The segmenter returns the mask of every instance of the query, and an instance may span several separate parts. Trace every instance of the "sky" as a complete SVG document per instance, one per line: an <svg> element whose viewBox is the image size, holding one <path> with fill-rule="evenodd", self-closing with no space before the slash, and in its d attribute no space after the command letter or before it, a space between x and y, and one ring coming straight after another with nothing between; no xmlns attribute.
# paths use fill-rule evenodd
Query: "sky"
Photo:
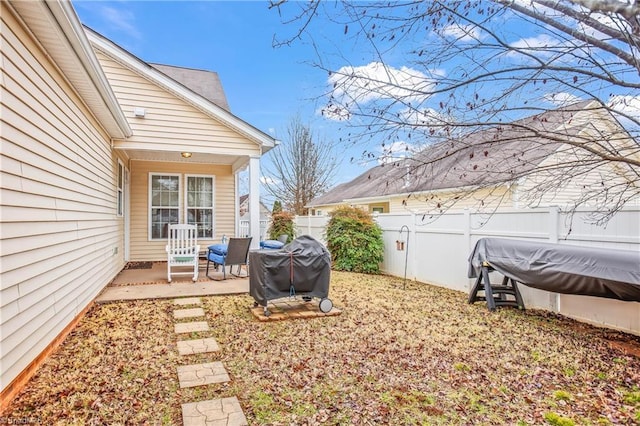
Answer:
<svg viewBox="0 0 640 426"><path fill-rule="evenodd" d="M320 139L336 138L336 124L319 116L318 97L327 90L327 74L310 65L316 57L313 47L300 42L274 49L273 42L275 35L283 39L296 28L283 24L276 10L270 10L266 1L103 1L74 0L73 5L82 23L108 38L145 62L163 64L214 71L219 75L232 113L257 128L281 140L286 136L286 129L292 118L298 115ZM354 165L347 162L341 162L334 180L335 184L352 179L366 170L365 166ZM268 155L261 161L268 166ZM326 34L328 40L332 34Z"/></svg>
<svg viewBox="0 0 640 426"><path fill-rule="evenodd" d="M333 181L334 185L354 179L376 163L362 161L363 146L346 146L342 141L348 139L350 130L343 121L336 120L340 114L349 115L348 111L336 109L335 116L320 113L326 102L325 94L329 92L348 100L349 96L368 102L393 92L402 94L402 85L418 86L432 81L426 73L444 73L456 71L429 68L413 69L393 47L385 52L385 62L392 67L381 69L375 61L375 55L366 49L366 42L345 36L348 28L327 20L326 15L321 13L312 20L310 28L315 46L306 40L274 47L274 40L287 40L299 30L300 22L285 24L277 9L269 9L269 1L133 1L123 0L111 1L73 0L74 7L82 23L88 26L146 62L215 71L219 75L232 113L257 128L280 140L285 139L287 126L296 115L308 125L319 140L335 142L338 147L336 154L340 159ZM532 49L550 43L547 35L536 33L536 26L526 27L520 22L506 19L500 31L508 31L513 46L526 45ZM383 80L391 73L401 87L374 87L355 78L351 85L341 86L339 74L330 75L313 64L320 62L329 69L370 76ZM465 32L465 27L444 27L443 34L464 44L467 37L484 37L478 33ZM404 116L408 121L414 118L431 119L438 113L432 107L438 104L438 98L417 100L431 106L423 109L415 108L412 114L425 113L422 117ZM548 99L548 108L578 99L567 93L543 93L539 99ZM640 115L640 96L620 96L636 109L634 114ZM287 19L292 16L291 10L304 3L288 2ZM269 169L270 161L268 153L262 158L263 172ZM395 150L408 142L388 143L386 149ZM370 151L382 154L382 147L368 146ZM333 2L322 2L324 8L335 7ZM429 40L421 39L407 42L422 43ZM346 90L332 89L335 83ZM486 90L495 92L497 88L489 86ZM506 55L503 60L516 60Z"/></svg>

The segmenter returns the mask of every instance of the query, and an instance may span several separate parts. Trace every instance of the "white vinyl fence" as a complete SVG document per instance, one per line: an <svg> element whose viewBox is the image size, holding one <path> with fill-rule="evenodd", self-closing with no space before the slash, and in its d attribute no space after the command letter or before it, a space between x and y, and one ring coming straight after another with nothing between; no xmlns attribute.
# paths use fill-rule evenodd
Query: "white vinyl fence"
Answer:
<svg viewBox="0 0 640 426"><path fill-rule="evenodd" d="M243 237L249 236L250 225L249 220L240 220L239 225L239 229L238 236ZM267 236L268 220L260 220L260 241L268 239Z"/></svg>
<svg viewBox="0 0 640 426"><path fill-rule="evenodd" d="M410 214L379 214L375 218L383 230L384 260L381 268L384 273L396 276L409 279L432 284L468 293L475 281L467 277L469 256L477 240L484 237L510 238L566 245L590 246L637 251L640 269L640 208L635 207L618 213L603 227L592 225L585 220L590 211L583 210L576 213L572 219L555 208L528 210L504 210L488 215L471 213L467 211L449 212L434 220L423 220L422 216ZM552 293L520 285L526 308L545 309L586 322L640 335L640 302L624 302L610 299ZM296 218L297 235L307 234L325 243L324 232L328 216L301 216ZM404 241L404 251L397 250L397 241ZM498 273L494 271L492 281L500 281Z"/></svg>

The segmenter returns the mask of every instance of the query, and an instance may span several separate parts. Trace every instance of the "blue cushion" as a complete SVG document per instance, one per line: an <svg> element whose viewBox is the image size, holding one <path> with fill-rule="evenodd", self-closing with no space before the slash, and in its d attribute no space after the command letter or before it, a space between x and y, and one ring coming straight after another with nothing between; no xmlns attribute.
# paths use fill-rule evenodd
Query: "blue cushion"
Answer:
<svg viewBox="0 0 640 426"><path fill-rule="evenodd" d="M263 249L279 249L283 247L284 243L277 240L265 240L260 242L260 247Z"/></svg>
<svg viewBox="0 0 640 426"><path fill-rule="evenodd" d="M208 260L217 264L225 265L225 255L221 255L217 254L212 251L209 251L207 256Z"/></svg>
<svg viewBox="0 0 640 426"><path fill-rule="evenodd" d="M228 251L228 245L226 244L216 244L208 246L209 252L212 252L218 255L225 256L227 256L226 255Z"/></svg>

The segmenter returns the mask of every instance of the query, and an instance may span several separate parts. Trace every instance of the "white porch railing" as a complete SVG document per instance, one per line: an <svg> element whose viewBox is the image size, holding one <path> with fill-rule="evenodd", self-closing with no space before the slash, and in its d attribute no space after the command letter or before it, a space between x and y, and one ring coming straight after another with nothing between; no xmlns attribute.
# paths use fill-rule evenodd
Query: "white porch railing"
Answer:
<svg viewBox="0 0 640 426"><path fill-rule="evenodd" d="M249 232L250 228L249 224L249 220L240 220L239 229L239 237L244 237L249 236ZM268 239L266 234L268 226L268 220L260 220L260 241Z"/></svg>

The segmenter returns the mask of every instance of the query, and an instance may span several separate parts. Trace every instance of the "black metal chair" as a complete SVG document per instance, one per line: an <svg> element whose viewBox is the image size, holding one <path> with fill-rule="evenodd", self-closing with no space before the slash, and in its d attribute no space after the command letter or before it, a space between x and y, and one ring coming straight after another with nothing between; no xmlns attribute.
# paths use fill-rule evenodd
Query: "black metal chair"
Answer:
<svg viewBox="0 0 640 426"><path fill-rule="evenodd" d="M252 238L251 236L246 238L230 238L228 245L213 245L208 247L207 259L206 276L213 280L213 278L209 276L209 264L212 263L217 271L218 266L222 266L223 272L223 280L226 280L226 265L230 266L230 274L239 277L243 265L247 266L248 262L248 254ZM238 265L238 274L233 274L232 269L234 265Z"/></svg>

